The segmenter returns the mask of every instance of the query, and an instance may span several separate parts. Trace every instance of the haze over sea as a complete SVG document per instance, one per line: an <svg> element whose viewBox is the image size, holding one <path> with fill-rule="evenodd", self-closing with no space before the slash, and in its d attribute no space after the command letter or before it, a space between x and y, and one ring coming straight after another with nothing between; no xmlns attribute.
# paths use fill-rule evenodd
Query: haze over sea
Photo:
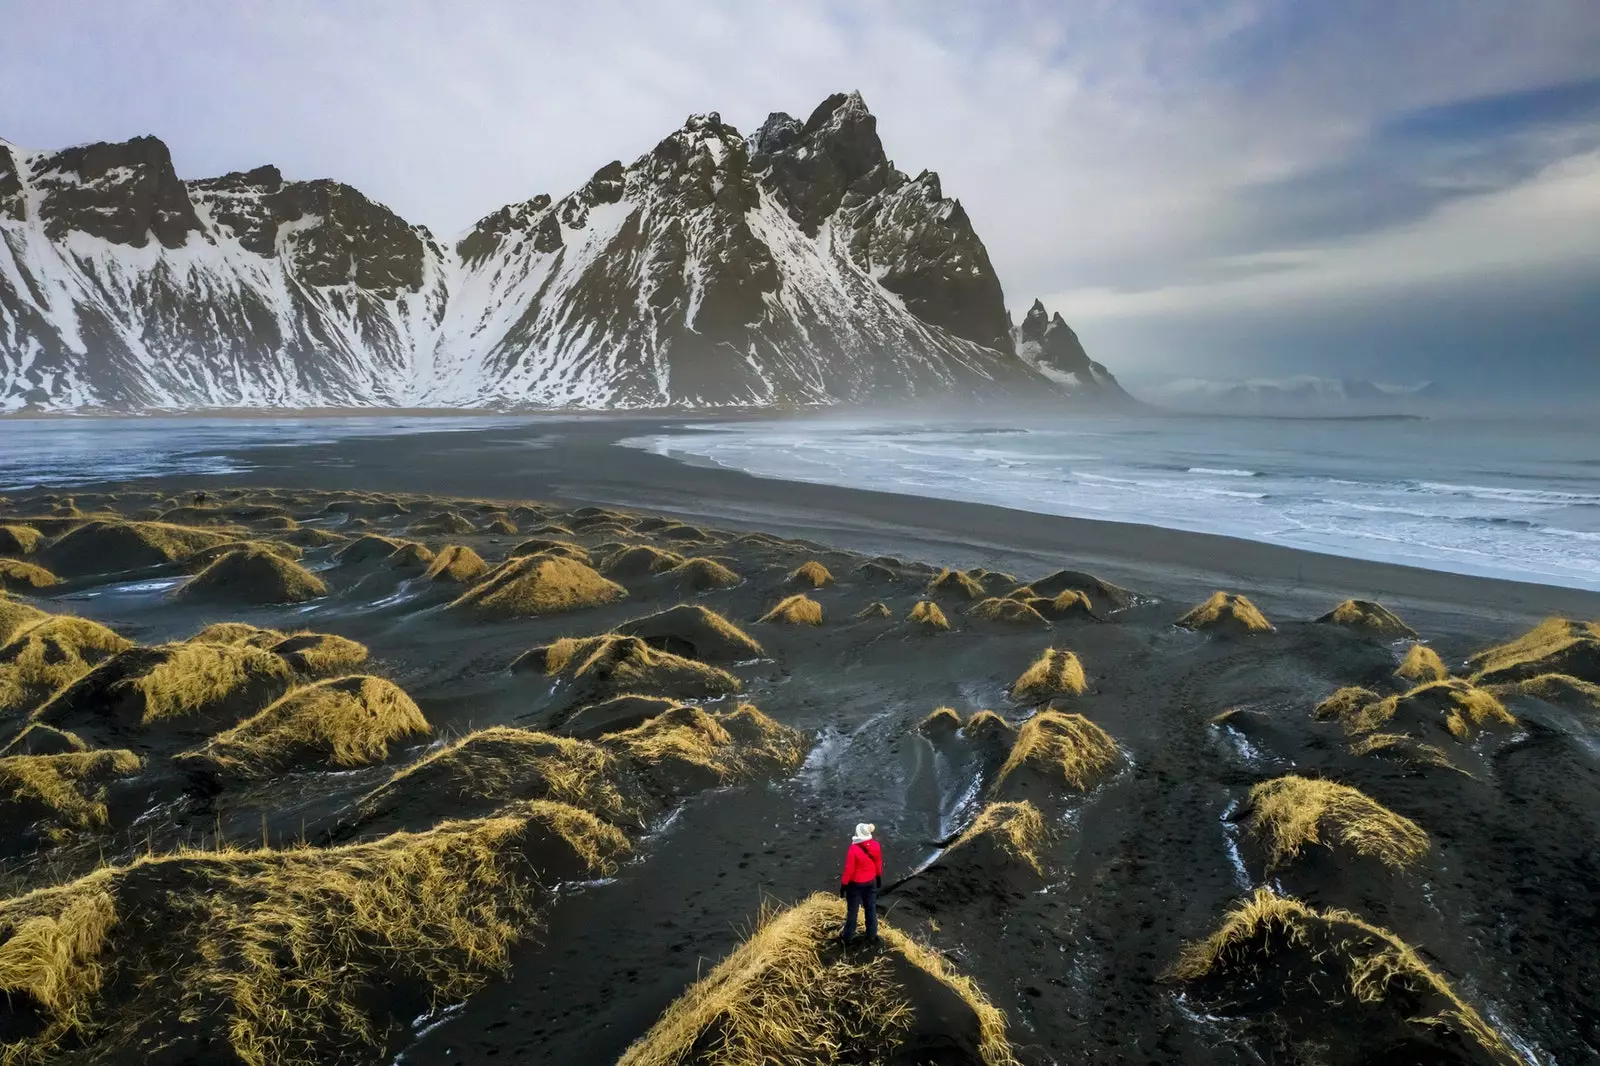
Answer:
<svg viewBox="0 0 1600 1066"><path fill-rule="evenodd" d="M1538 419L1281 419L1210 417L1124 417L1071 415L1044 423L926 422L825 418L695 425L690 432L639 438L627 442L665 456L723 466L763 476L1007 506L1036 512L1222 534L1355 558L1407 564L1446 571L1600 590L1600 450L1591 421Z"/></svg>

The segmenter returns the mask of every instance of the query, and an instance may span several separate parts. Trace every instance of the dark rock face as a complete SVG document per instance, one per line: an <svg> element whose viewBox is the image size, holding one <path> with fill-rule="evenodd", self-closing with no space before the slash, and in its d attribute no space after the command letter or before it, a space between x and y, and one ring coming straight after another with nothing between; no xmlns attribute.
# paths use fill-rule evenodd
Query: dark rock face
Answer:
<svg viewBox="0 0 1600 1066"><path fill-rule="evenodd" d="M26 204L15 161L10 149L4 145L0 145L0 218L22 221L26 221Z"/></svg>
<svg viewBox="0 0 1600 1066"><path fill-rule="evenodd" d="M41 211L47 233L56 240L75 230L113 242L143 248L152 236L166 248L177 248L202 230L183 182L177 177L166 145L153 137L144 136L121 143L99 143L65 149L52 155L47 166L34 171L33 181L46 192Z"/></svg>
<svg viewBox="0 0 1600 1066"><path fill-rule="evenodd" d="M1040 300L1035 301L1014 333L1018 355L1056 381L1080 393L1132 402L1108 370L1090 358L1076 334L1059 314L1049 315Z"/></svg>

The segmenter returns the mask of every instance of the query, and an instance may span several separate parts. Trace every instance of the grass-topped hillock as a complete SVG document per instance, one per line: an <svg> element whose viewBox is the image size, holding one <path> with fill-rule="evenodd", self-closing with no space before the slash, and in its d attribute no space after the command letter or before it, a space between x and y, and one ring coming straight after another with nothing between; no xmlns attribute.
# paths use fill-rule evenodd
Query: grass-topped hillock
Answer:
<svg viewBox="0 0 1600 1066"><path fill-rule="evenodd" d="M1375 601L1356 599L1346 599L1331 611L1317 618L1318 623L1337 625L1390 639L1415 638L1419 635L1395 614Z"/></svg>
<svg viewBox="0 0 1600 1066"><path fill-rule="evenodd" d="M257 713L211 739L197 751L177 757L186 770L204 772L219 779L267 777L287 770L313 767L345 769L385 761L391 744L428 736L433 730L417 706L403 690L385 679L360 675L331 679L296 688Z"/></svg>
<svg viewBox="0 0 1600 1066"><path fill-rule="evenodd" d="M477 528L468 520L454 511L444 511L412 524L406 531L415 536L460 536L475 533Z"/></svg>
<svg viewBox="0 0 1600 1066"><path fill-rule="evenodd" d="M767 915L748 940L673 1003L651 1029L623 1054L618 1066L765 1066L776 1063L840 1064L859 1063L958 1063L976 1066L1014 1066L1016 1060L1006 1033L1005 1019L971 980L953 972L943 958L884 923L879 928L884 950L872 955L845 954L836 944L845 904L832 896L817 894L786 910Z"/></svg>
<svg viewBox="0 0 1600 1066"><path fill-rule="evenodd" d="M934 708L918 725L918 732L931 739L942 740L953 736L959 729L962 723L959 713L953 708L946 706Z"/></svg>
<svg viewBox="0 0 1600 1066"><path fill-rule="evenodd" d="M14 829L20 825L40 824L47 838L58 840L73 831L91 830L107 824L106 786L111 780L140 772L144 761L128 750L102 750L46 754L23 754L0 757L0 822ZM5 956L5 945L0 945L0 960Z"/></svg>
<svg viewBox="0 0 1600 1066"><path fill-rule="evenodd" d="M684 556L649 545L636 544L622 548L604 558L600 566L601 572L611 577L625 579L634 579L668 571L684 562Z"/></svg>
<svg viewBox="0 0 1600 1066"><path fill-rule="evenodd" d="M1376 1062L1428 1062L1504 1066L1522 1062L1503 1038L1403 941L1346 910L1319 911L1263 888L1229 913L1214 934L1186 948L1169 973L1206 1012L1247 1022L1267 1061L1318 1062L1347 1066Z"/></svg>
<svg viewBox="0 0 1600 1066"><path fill-rule="evenodd" d="M513 673L535 672L556 680L561 687L564 706L579 707L626 694L645 694L684 700L711 698L738 692L744 687L737 677L720 668L655 648L639 637L614 634L585 638L565 638L527 651L510 665Z"/></svg>
<svg viewBox="0 0 1600 1066"><path fill-rule="evenodd" d="M1175 623L1178 627L1204 632L1213 632L1230 636L1252 635L1272 632L1273 626L1248 598L1242 595L1218 591L1201 604L1190 610Z"/></svg>
<svg viewBox="0 0 1600 1066"><path fill-rule="evenodd" d="M472 548L461 545L449 545L439 550L423 575L430 581L460 584L470 584L482 578L489 570L488 564Z"/></svg>
<svg viewBox="0 0 1600 1066"><path fill-rule="evenodd" d="M1009 694L1014 701L1027 704L1040 704L1059 697L1081 695L1087 688L1087 680L1081 662L1073 652L1062 649L1050 648L1040 655L1010 686Z"/></svg>
<svg viewBox="0 0 1600 1066"><path fill-rule="evenodd" d="M893 612L888 605L880 601L873 601L851 616L858 621L886 621L893 619Z"/></svg>
<svg viewBox="0 0 1600 1066"><path fill-rule="evenodd" d="M1094 603L1109 604L1112 608L1119 609L1131 606L1137 598L1132 591L1088 573L1065 568L1038 580L1027 583L1039 597L1058 598L1063 591L1075 591L1083 594Z"/></svg>
<svg viewBox="0 0 1600 1066"><path fill-rule="evenodd" d="M267 552L290 561L299 561L305 553L299 546L272 540L235 540L225 542L194 553L181 560L182 567L191 573L200 572L225 555L237 551Z"/></svg>
<svg viewBox="0 0 1600 1066"><path fill-rule="evenodd" d="M1374 700L1365 700L1366 689L1342 689L1318 707L1316 717L1337 719L1349 734L1357 735L1380 732L1397 732L1418 735L1442 729L1458 741L1466 741L1484 729L1515 726L1516 720L1493 693L1458 679L1422 683L1402 694Z"/></svg>
<svg viewBox="0 0 1600 1066"><path fill-rule="evenodd" d="M179 561L194 553L236 539L225 532L159 522L108 521L95 520L76 526L36 553L59 576L70 578L140 569Z"/></svg>
<svg viewBox="0 0 1600 1066"><path fill-rule="evenodd" d="M1074 589L1065 589L1052 598L1047 598L1032 596L1022 598L1022 601L1046 618L1053 620L1076 618L1095 618L1093 603L1085 592Z"/></svg>
<svg viewBox="0 0 1600 1066"><path fill-rule="evenodd" d="M9 643L23 630L48 617L47 613L30 605L9 599L4 593L0 591L0 648Z"/></svg>
<svg viewBox="0 0 1600 1066"><path fill-rule="evenodd" d="M0 524L0 555L15 556L28 555L35 551L43 538L41 532L29 525L17 524Z"/></svg>
<svg viewBox="0 0 1600 1066"><path fill-rule="evenodd" d="M0 902L0 987L12 1022L2 1061L20 1063L168 1045L212 1046L205 1059L255 1066L292 1066L389 1059L409 1036L413 1017L463 1000L507 967L511 945L538 931L540 910L557 882L608 874L628 848L620 832L583 811L553 803L529 803L484 820L446 822L431 830L342 847L176 853L103 868L78 880Z"/></svg>
<svg viewBox="0 0 1600 1066"><path fill-rule="evenodd" d="M782 600L758 619L758 623L817 626L822 625L823 615L821 605L803 594L795 594Z"/></svg>
<svg viewBox="0 0 1600 1066"><path fill-rule="evenodd" d="M10 591L26 593L58 584L60 579L49 570L36 564L16 559L0 557L0 593Z"/></svg>
<svg viewBox="0 0 1600 1066"><path fill-rule="evenodd" d="M819 589L833 584L835 579L830 571L820 562L813 560L804 563L787 574L784 580L784 585L795 588Z"/></svg>
<svg viewBox="0 0 1600 1066"><path fill-rule="evenodd" d="M1102 728L1080 715L1046 709L1023 723L993 786L996 791L1009 794L1032 791L1057 792L1064 786L1078 792L1088 791L1121 766L1123 758L1114 740Z"/></svg>
<svg viewBox="0 0 1600 1066"><path fill-rule="evenodd" d="M496 514L485 520L479 528L479 532L490 535L514 536L520 532L518 527L508 514Z"/></svg>
<svg viewBox="0 0 1600 1066"><path fill-rule="evenodd" d="M132 647L132 643L99 623L73 616L46 615L21 627L0 650L0 714L32 710L112 656Z"/></svg>
<svg viewBox="0 0 1600 1066"><path fill-rule="evenodd" d="M88 750L88 746L78 735L41 723L34 722L29 724L6 744L0 755L10 756L19 755L46 755L63 754Z"/></svg>
<svg viewBox="0 0 1600 1066"><path fill-rule="evenodd" d="M435 559L435 553L425 545L412 541L403 541L384 561L385 565L392 570L399 570L411 573L424 573L430 568Z"/></svg>
<svg viewBox="0 0 1600 1066"><path fill-rule="evenodd" d="M360 536L343 547L334 556L335 561L342 567L353 567L385 560L395 553L405 542L399 539L372 533L368 533Z"/></svg>
<svg viewBox="0 0 1600 1066"><path fill-rule="evenodd" d="M743 578L736 572L717 560L703 557L689 557L664 572L665 580L681 593L696 593L736 587L743 583Z"/></svg>
<svg viewBox="0 0 1600 1066"><path fill-rule="evenodd" d="M1473 655L1467 661L1474 683L1493 684L1519 681L1544 674L1564 674L1600 685L1600 622L1578 622L1552 617L1517 639Z"/></svg>
<svg viewBox="0 0 1600 1066"><path fill-rule="evenodd" d="M709 662L735 662L760 658L766 653L758 642L718 613L700 605L681 604L667 610L619 624L615 630L622 635L638 637L654 648L688 658Z"/></svg>
<svg viewBox="0 0 1600 1066"><path fill-rule="evenodd" d="M982 865L995 865L1001 862L1021 863L1038 875L1043 876L1044 864L1041 853L1051 834L1043 815L1032 803L1025 801L988 803L972 823L950 846L952 853L959 850Z"/></svg>
<svg viewBox="0 0 1600 1066"><path fill-rule="evenodd" d="M1026 603L1011 599L991 597L980 601L968 611L968 616L979 621L1025 628L1049 628L1049 622L1038 610Z"/></svg>
<svg viewBox="0 0 1600 1066"><path fill-rule="evenodd" d="M1464 773L1450 761L1448 754L1438 746L1421 741L1404 734L1392 733L1369 733L1352 738L1349 748L1351 754L1362 757L1371 756L1388 760L1410 769L1446 769Z"/></svg>
<svg viewBox="0 0 1600 1066"><path fill-rule="evenodd" d="M1402 662L1395 672L1397 677L1414 682L1442 681L1449 677L1448 669L1436 651L1427 645L1417 643L1410 646Z"/></svg>
<svg viewBox="0 0 1600 1066"><path fill-rule="evenodd" d="M258 645L283 659L300 676L306 678L323 678L351 671L365 663L369 655L368 647L360 643L338 635L308 632L296 632Z"/></svg>
<svg viewBox="0 0 1600 1066"><path fill-rule="evenodd" d="M913 605L906 620L913 632L932 633L949 631L951 627L949 620L939 605L930 600L922 600Z"/></svg>
<svg viewBox="0 0 1600 1066"><path fill-rule="evenodd" d="M257 605L301 603L327 595L328 589L322 580L293 561L266 550L248 548L227 552L173 591L174 598Z"/></svg>
<svg viewBox="0 0 1600 1066"><path fill-rule="evenodd" d="M1396 870L1413 866L1431 849L1428 836L1417 824L1382 805L1357 789L1325 780L1307 778L1291 774L1255 785L1249 795L1248 829L1264 848L1269 872L1294 862L1306 847L1323 846L1331 851L1375 859Z"/></svg>
<svg viewBox="0 0 1600 1066"><path fill-rule="evenodd" d="M1566 675L1556 674L1543 674L1524 680L1514 687L1519 693L1558 705L1600 710L1600 685Z"/></svg>
<svg viewBox="0 0 1600 1066"><path fill-rule="evenodd" d="M926 594L934 598L955 598L976 601L986 597L987 593L982 584L960 570L945 568L929 581Z"/></svg>
<svg viewBox="0 0 1600 1066"><path fill-rule="evenodd" d="M497 567L450 604L450 609L473 614L486 619L505 619L558 613L613 603L627 596L627 590L574 559L545 556L529 556L509 559Z"/></svg>
<svg viewBox="0 0 1600 1066"><path fill-rule="evenodd" d="M548 556L568 558L587 564L591 562L591 556L587 549L575 543L566 540L546 537L535 537L523 541L513 547L508 554L508 558L516 558L534 556Z"/></svg>

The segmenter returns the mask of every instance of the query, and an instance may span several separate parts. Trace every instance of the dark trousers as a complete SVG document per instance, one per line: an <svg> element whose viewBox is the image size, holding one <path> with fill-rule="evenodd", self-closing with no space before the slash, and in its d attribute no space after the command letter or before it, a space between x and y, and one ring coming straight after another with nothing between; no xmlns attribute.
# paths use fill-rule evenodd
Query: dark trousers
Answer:
<svg viewBox="0 0 1600 1066"><path fill-rule="evenodd" d="M877 923L877 889L876 882L848 883L846 887L847 914L842 939L849 942L855 936L858 907L865 910L865 933L868 939L876 939L878 934Z"/></svg>

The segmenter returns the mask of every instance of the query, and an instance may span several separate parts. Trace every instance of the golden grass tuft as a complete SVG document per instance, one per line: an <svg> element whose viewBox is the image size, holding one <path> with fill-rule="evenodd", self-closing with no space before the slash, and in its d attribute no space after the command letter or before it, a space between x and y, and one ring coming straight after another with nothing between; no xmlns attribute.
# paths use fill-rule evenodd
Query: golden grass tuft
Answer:
<svg viewBox="0 0 1600 1066"><path fill-rule="evenodd" d="M664 611L623 623L615 628L619 634L639 637L656 649L707 662L738 662L762 657L766 653L758 642L719 613L700 605L680 604Z"/></svg>
<svg viewBox="0 0 1600 1066"><path fill-rule="evenodd" d="M731 673L708 664L651 647L644 639L615 633L589 638L565 638L530 650L511 664L512 672L538 671L567 685L569 706L580 706L626 694L647 694L679 699L708 698L742 691L743 683Z"/></svg>
<svg viewBox="0 0 1600 1066"><path fill-rule="evenodd" d="M1273 631L1272 625L1246 596L1218 591L1201 604L1192 609L1176 622L1179 627L1199 631L1215 631L1231 635L1259 634Z"/></svg>
<svg viewBox="0 0 1600 1066"><path fill-rule="evenodd" d="M356 566L386 559L401 547L403 541L378 534L367 533L357 538L339 550L334 557L338 564L345 567Z"/></svg>
<svg viewBox="0 0 1600 1066"><path fill-rule="evenodd" d="M489 570L488 564L470 547L459 545L449 545L439 551L423 575L430 581L441 581L459 584L468 584L482 578Z"/></svg>
<svg viewBox="0 0 1600 1066"><path fill-rule="evenodd" d="M1600 685L1562 674L1543 674L1521 681L1516 687L1521 694L1534 697L1554 704L1570 706L1583 706L1600 711Z"/></svg>
<svg viewBox="0 0 1600 1066"><path fill-rule="evenodd" d="M1467 660L1474 682L1487 684L1511 682L1549 673L1567 674L1592 683L1600 683L1600 622L1577 622L1559 618L1550 618L1517 639L1475 654Z"/></svg>
<svg viewBox="0 0 1600 1066"><path fill-rule="evenodd" d="M510 536L519 534L519 528L507 514L498 514L488 519L480 528L480 532L492 535L503 535Z"/></svg>
<svg viewBox="0 0 1600 1066"><path fill-rule="evenodd" d="M1423 683L1400 695L1362 703L1357 694L1365 690L1341 690L1317 709L1318 717L1336 717L1350 735L1358 735L1383 731L1411 731L1425 727L1442 728L1458 741L1465 741L1486 728L1516 725L1516 720L1492 693L1457 679Z"/></svg>
<svg viewBox="0 0 1600 1066"><path fill-rule="evenodd" d="M1354 738L1349 747L1351 754L1361 757L1374 756L1392 760L1411 767L1451 769L1461 773L1465 773L1453 764L1443 749L1403 734L1391 733L1370 733Z"/></svg>
<svg viewBox="0 0 1600 1066"><path fill-rule="evenodd" d="M758 619L758 623L821 626L823 618L821 605L803 594L795 594L784 599Z"/></svg>
<svg viewBox="0 0 1600 1066"><path fill-rule="evenodd" d="M859 621L892 620L893 613L886 603L875 601L864 607L853 615L854 619Z"/></svg>
<svg viewBox="0 0 1600 1066"><path fill-rule="evenodd" d="M1087 680L1081 663L1073 652L1061 649L1050 648L1040 655L1012 684L1009 691L1011 698L1019 703L1038 704L1060 696L1079 696L1087 689Z"/></svg>
<svg viewBox="0 0 1600 1066"><path fill-rule="evenodd" d="M246 644L222 645L184 642L129 650L110 659L35 713L38 720L58 724L66 716L110 713L110 700L124 702L137 716L137 725L144 727L191 722L233 721L253 712L285 690L292 681L290 666L275 654Z"/></svg>
<svg viewBox="0 0 1600 1066"><path fill-rule="evenodd" d="M625 588L603 577L585 564L572 559L544 556L509 558L450 604L450 609L466 611L488 619L505 619L558 613L613 603L628 596Z"/></svg>
<svg viewBox="0 0 1600 1066"><path fill-rule="evenodd" d="M1436 651L1427 645L1418 643L1412 644L1400 666L1395 670L1395 676L1415 682L1440 681L1449 678L1449 671Z"/></svg>
<svg viewBox="0 0 1600 1066"><path fill-rule="evenodd" d="M226 532L157 522L103 521L97 520L84 523L68 531L38 553L56 573L64 577L75 577L129 570L175 562L196 552L235 539Z"/></svg>
<svg viewBox="0 0 1600 1066"><path fill-rule="evenodd" d="M669 782L685 782L687 786L725 784L751 778L759 774L798 767L807 748L800 733L776 722L749 704L741 704L734 712L713 714L695 706L681 706L664 712L634 728L607 735L598 742L636 761L650 776Z"/></svg>
<svg viewBox="0 0 1600 1066"><path fill-rule="evenodd" d="M608 576L624 578L638 578L668 571L684 562L683 556L648 545L634 545L620 549L603 559L599 570Z"/></svg>
<svg viewBox="0 0 1600 1066"><path fill-rule="evenodd" d="M191 573L198 573L217 560L232 552L246 550L270 553L291 561L298 561L305 554L300 547L277 541L239 540L226 542L188 555L181 560L182 566Z"/></svg>
<svg viewBox="0 0 1600 1066"><path fill-rule="evenodd" d="M49 587L59 583L59 579L49 570L39 565L15 559L0 557L0 592L9 591L18 591L25 592Z"/></svg>
<svg viewBox="0 0 1600 1066"><path fill-rule="evenodd" d="M0 524L0 555L17 556L31 554L37 547L43 537L39 530L27 525L15 524Z"/></svg>
<svg viewBox="0 0 1600 1066"><path fill-rule="evenodd" d="M259 647L265 647L282 639L284 635L278 631L239 622L221 622L208 625L188 639L188 643L232 644L248 644Z"/></svg>
<svg viewBox="0 0 1600 1066"><path fill-rule="evenodd" d="M916 603L909 612L908 621L913 630L925 632L945 632L951 629L950 622L940 607L932 600L924 600Z"/></svg>
<svg viewBox="0 0 1600 1066"><path fill-rule="evenodd" d="M1107 603L1116 608L1126 608L1134 603L1137 597L1132 591L1089 573L1067 569L1059 571L1028 583L1038 596L1053 598L1068 590L1076 590L1095 602Z"/></svg>
<svg viewBox="0 0 1600 1066"><path fill-rule="evenodd" d="M369 648L358 642L338 635L308 632L296 632L262 645L267 650L283 659L298 674L304 677L327 677L347 672L364 664L369 656Z"/></svg>
<svg viewBox="0 0 1600 1066"><path fill-rule="evenodd" d="M344 769L383 761L389 757L389 744L430 735L433 730L418 707L405 692L391 682L371 676L352 676L316 682L293 690L253 716L211 739L197 751L179 757L184 763L230 777L259 778L294 768L313 766Z"/></svg>
<svg viewBox="0 0 1600 1066"><path fill-rule="evenodd" d="M1395 813L1355 788L1324 780L1311 779L1291 774L1255 785L1250 792L1248 829L1265 844L1269 873L1297 860L1305 847L1318 845L1375 859L1396 870L1414 866L1431 849L1428 835L1413 821Z"/></svg>
<svg viewBox="0 0 1600 1066"><path fill-rule="evenodd" d="M1025 864L1042 877L1045 869L1039 853L1051 836L1044 817L1032 803L1025 801L994 802L986 805L975 820L951 845L952 851L982 839L991 842L1009 857Z"/></svg>
<svg viewBox="0 0 1600 1066"><path fill-rule="evenodd" d="M470 521L454 511L445 511L431 516L409 526L407 531L415 535L432 535L457 536L475 533L476 529Z"/></svg>
<svg viewBox="0 0 1600 1066"><path fill-rule="evenodd" d="M101 624L73 616L46 615L14 634L10 642L0 647L0 712L15 712L33 709L110 657L132 647L132 643Z"/></svg>
<svg viewBox="0 0 1600 1066"><path fill-rule="evenodd" d="M176 599L219 601L259 605L300 603L328 595L328 589L322 580L296 563L271 552L250 548L233 551L221 556L172 593Z"/></svg>
<svg viewBox="0 0 1600 1066"><path fill-rule="evenodd" d="M878 928L886 950L874 956L849 956L833 948L844 913L843 901L817 893L787 910L766 914L750 938L672 1004L650 1030L626 1051L617 1066L766 1066L773 1063L817 1064L902 1061L895 1053L918 1024L918 1001L953 995L976 1017L977 1047L970 1049L982 1066L1016 1066L1003 1017L971 980L952 971L944 959L885 923ZM965 1019L951 1018L946 1024L965 1027ZM913 1051L903 1061L923 1061Z"/></svg>
<svg viewBox="0 0 1600 1066"><path fill-rule="evenodd" d="M1050 600L1048 610L1041 609L1041 613L1053 618L1059 618L1085 616L1093 616L1093 605L1088 595L1080 590L1068 588L1063 590ZM1024 602L1033 603L1032 599Z"/></svg>
<svg viewBox="0 0 1600 1066"><path fill-rule="evenodd" d="M681 592L698 592L737 587L743 580L739 574L716 560L702 557L690 557L665 572L668 579L673 582Z"/></svg>
<svg viewBox="0 0 1600 1066"><path fill-rule="evenodd" d="M551 556L568 558L587 564L591 561L590 553L580 545L565 540L535 537L524 541L512 548L507 559L531 556Z"/></svg>
<svg viewBox="0 0 1600 1066"><path fill-rule="evenodd" d="M0 591L0 648L7 644L25 629L49 617L47 613L29 605L9 599Z"/></svg>
<svg viewBox="0 0 1600 1066"><path fill-rule="evenodd" d="M1380 701L1382 697L1373 690L1357 686L1346 686L1340 688L1316 706L1313 712L1313 718L1322 721L1333 719L1344 723L1350 721L1369 705Z"/></svg>
<svg viewBox="0 0 1600 1066"><path fill-rule="evenodd" d="M979 602L968 611L969 616L982 621L1017 626L1045 628L1049 626L1048 620L1030 605L1016 600L990 597Z"/></svg>
<svg viewBox="0 0 1600 1066"><path fill-rule="evenodd" d="M47 835L58 839L69 831L94 829L107 824L106 785L110 780L139 772L145 764L140 757L126 750L101 750L42 755L11 755L0 759L0 801L14 810L23 811L30 820L44 823Z"/></svg>
<svg viewBox="0 0 1600 1066"><path fill-rule="evenodd" d="M1254 999L1247 986L1264 979L1272 981L1271 998L1277 1000L1303 990L1283 986L1280 964L1293 955L1310 971L1303 992L1324 1001L1348 998L1373 1007L1393 997L1404 1022L1424 1032L1452 1029L1502 1063L1522 1062L1500 1035L1403 941L1346 910L1317 911L1297 900L1280 896L1268 888L1261 888L1227 914L1221 926L1206 939L1188 945L1168 972L1168 978L1185 983L1223 984L1222 995L1234 1001ZM1317 988L1315 978L1330 975L1343 986L1337 989ZM1415 1011L1419 998L1424 1009Z"/></svg>
<svg viewBox="0 0 1600 1066"><path fill-rule="evenodd" d="M833 584L835 579L827 567L814 560L804 563L789 573L784 580L785 585L797 588L819 589Z"/></svg>
<svg viewBox="0 0 1600 1066"><path fill-rule="evenodd" d="M1318 623L1339 625L1391 638L1415 638L1419 635L1395 614L1375 601L1352 599L1346 599L1331 611L1316 619Z"/></svg>
<svg viewBox="0 0 1600 1066"><path fill-rule="evenodd" d="M927 588L927 593L933 597L956 597L976 601L986 597L987 593L982 584L960 570L945 568L931 580Z"/></svg>
<svg viewBox="0 0 1600 1066"><path fill-rule="evenodd" d="M1122 761L1121 753L1113 739L1101 728L1080 715L1046 709L1023 724L1009 754L996 779L995 786L998 790L1025 771L1040 775L1048 782L1062 782L1076 791L1086 791L1116 769Z"/></svg>
<svg viewBox="0 0 1600 1066"><path fill-rule="evenodd" d="M967 739L980 742L1003 741L1009 745L1017 731L1007 720L993 710L981 709L970 716L962 726L962 733Z"/></svg>
<svg viewBox="0 0 1600 1066"><path fill-rule="evenodd" d="M390 569L406 570L416 572L425 572L432 564L435 558L435 553L423 544L411 541L405 541L392 553L383 560Z"/></svg>
<svg viewBox="0 0 1600 1066"><path fill-rule="evenodd" d="M946 736L954 734L962 725L959 713L949 706L942 706L934 709L918 725L918 731L925 736Z"/></svg>
<svg viewBox="0 0 1600 1066"><path fill-rule="evenodd" d="M6 744L0 755L10 756L21 755L51 755L87 751L89 746L76 734L41 723L30 723Z"/></svg>

